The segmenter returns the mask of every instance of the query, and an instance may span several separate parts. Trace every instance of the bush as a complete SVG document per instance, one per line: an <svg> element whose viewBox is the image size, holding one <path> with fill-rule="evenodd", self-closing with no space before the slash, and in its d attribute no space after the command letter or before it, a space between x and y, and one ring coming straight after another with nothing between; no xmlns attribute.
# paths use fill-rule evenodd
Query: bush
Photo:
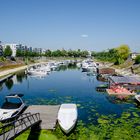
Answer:
<svg viewBox="0 0 140 140"><path fill-rule="evenodd" d="M0 61L5 61L6 59L2 56L1 58L0 56Z"/></svg>
<svg viewBox="0 0 140 140"><path fill-rule="evenodd" d="M140 64L140 55L138 55L135 60L136 65L137 64Z"/></svg>
<svg viewBox="0 0 140 140"><path fill-rule="evenodd" d="M16 61L15 57L12 56L11 59L12 61Z"/></svg>

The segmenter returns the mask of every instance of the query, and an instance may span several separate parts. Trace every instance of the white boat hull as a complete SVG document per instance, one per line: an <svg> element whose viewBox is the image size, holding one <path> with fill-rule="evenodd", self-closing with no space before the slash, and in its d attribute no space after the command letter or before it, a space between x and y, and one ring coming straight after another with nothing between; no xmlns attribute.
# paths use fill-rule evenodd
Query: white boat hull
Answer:
<svg viewBox="0 0 140 140"><path fill-rule="evenodd" d="M42 71L32 70L33 71L28 71L28 74L31 75L47 75L47 72L46 71Z"/></svg>
<svg viewBox="0 0 140 140"><path fill-rule="evenodd" d="M0 121L3 120L9 119L9 118L17 116L25 107L25 103L23 101L18 95L19 94L15 95L17 94L13 95L6 96L6 102L3 103L5 104L3 104L1 109L0 107ZM8 98L9 100L10 98L14 98L21 101L19 102L21 103L15 104L17 103L12 103L8 102Z"/></svg>
<svg viewBox="0 0 140 140"><path fill-rule="evenodd" d="M140 102L140 95L135 95L135 99L139 102Z"/></svg>
<svg viewBox="0 0 140 140"><path fill-rule="evenodd" d="M0 109L0 120L5 120L10 118L13 117L17 116L23 109L24 109L25 105L24 103L20 108L16 109Z"/></svg>
<svg viewBox="0 0 140 140"><path fill-rule="evenodd" d="M75 104L62 104L58 113L58 122L61 128L64 132L68 134L74 127L76 123L77 119L77 108Z"/></svg>

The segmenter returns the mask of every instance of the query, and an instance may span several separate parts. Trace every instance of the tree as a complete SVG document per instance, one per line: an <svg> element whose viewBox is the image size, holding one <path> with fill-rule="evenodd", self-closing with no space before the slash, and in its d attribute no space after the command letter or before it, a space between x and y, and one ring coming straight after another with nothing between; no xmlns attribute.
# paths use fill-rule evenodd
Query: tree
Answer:
<svg viewBox="0 0 140 140"><path fill-rule="evenodd" d="M17 49L16 52L16 56L19 57L23 56L23 51L19 49Z"/></svg>
<svg viewBox="0 0 140 140"><path fill-rule="evenodd" d="M4 56L6 57L7 56L11 56L12 55L12 51L9 45L7 45L4 51Z"/></svg>
<svg viewBox="0 0 140 140"><path fill-rule="evenodd" d="M116 60L115 64L120 64L124 62L128 57L130 53L130 49L128 45L121 45L120 47L116 48L117 53L116 54Z"/></svg>
<svg viewBox="0 0 140 140"><path fill-rule="evenodd" d="M88 51L84 50L86 51L82 51L81 54L82 57L87 57L88 53Z"/></svg>
<svg viewBox="0 0 140 140"><path fill-rule="evenodd" d="M51 57L51 50L47 49L49 50L46 50L45 55L47 57Z"/></svg>
<svg viewBox="0 0 140 140"><path fill-rule="evenodd" d="M137 64L140 64L140 55L138 55L135 60L136 65Z"/></svg>
<svg viewBox="0 0 140 140"><path fill-rule="evenodd" d="M66 50L62 49L61 52L61 56L66 57L68 56L68 52Z"/></svg>

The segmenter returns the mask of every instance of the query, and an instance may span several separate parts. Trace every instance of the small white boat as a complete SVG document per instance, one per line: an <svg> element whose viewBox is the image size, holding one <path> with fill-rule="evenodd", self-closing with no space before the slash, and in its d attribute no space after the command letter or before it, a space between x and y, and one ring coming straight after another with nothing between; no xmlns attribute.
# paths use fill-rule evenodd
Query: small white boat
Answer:
<svg viewBox="0 0 140 140"><path fill-rule="evenodd" d="M65 133L69 133L74 127L76 123L78 114L77 112L77 108L76 104L62 104L60 107L58 114L58 122L61 128Z"/></svg>
<svg viewBox="0 0 140 140"><path fill-rule="evenodd" d="M44 71L45 73L46 71L46 73L51 71L51 69L49 65L45 65L47 66L42 66L38 69Z"/></svg>
<svg viewBox="0 0 140 140"><path fill-rule="evenodd" d="M79 68L80 68L82 64L79 62L75 65Z"/></svg>
<svg viewBox="0 0 140 140"><path fill-rule="evenodd" d="M27 73L30 75L47 75L47 72L45 70L37 69L31 69L27 70Z"/></svg>
<svg viewBox="0 0 140 140"><path fill-rule="evenodd" d="M135 95L135 99L139 102L140 102L140 95Z"/></svg>
<svg viewBox="0 0 140 140"><path fill-rule="evenodd" d="M25 103L23 101L21 97L24 95L22 94L10 94L9 96L8 94L5 98L5 101L2 105L0 109L0 121L3 120L9 119L9 118L17 116L24 108L25 107Z"/></svg>
<svg viewBox="0 0 140 140"><path fill-rule="evenodd" d="M90 72L95 72L96 73L97 72L97 68L92 66L88 66L87 71Z"/></svg>

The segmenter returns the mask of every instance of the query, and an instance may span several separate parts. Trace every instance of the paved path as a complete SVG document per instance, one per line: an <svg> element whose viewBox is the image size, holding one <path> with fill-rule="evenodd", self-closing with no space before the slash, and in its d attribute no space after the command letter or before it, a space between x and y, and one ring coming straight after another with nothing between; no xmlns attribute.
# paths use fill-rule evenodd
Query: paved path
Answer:
<svg viewBox="0 0 140 140"><path fill-rule="evenodd" d="M20 67L11 69L2 71L0 73L0 77L3 76L4 76L14 73L18 71L23 70L27 68L27 66L22 66Z"/></svg>
<svg viewBox="0 0 140 140"><path fill-rule="evenodd" d="M41 124L41 129L54 130L56 125L58 112L60 107L60 105L32 105L30 106L26 109L24 113L31 112L32 114L35 113L40 113L40 117L42 121Z"/></svg>
<svg viewBox="0 0 140 140"><path fill-rule="evenodd" d="M2 71L0 71L0 77L3 76L7 76L7 75L15 73L19 71L27 69L27 67L28 67L32 66L46 63L47 62L39 62L41 63L36 63L28 65L23 66L16 68L11 69Z"/></svg>

